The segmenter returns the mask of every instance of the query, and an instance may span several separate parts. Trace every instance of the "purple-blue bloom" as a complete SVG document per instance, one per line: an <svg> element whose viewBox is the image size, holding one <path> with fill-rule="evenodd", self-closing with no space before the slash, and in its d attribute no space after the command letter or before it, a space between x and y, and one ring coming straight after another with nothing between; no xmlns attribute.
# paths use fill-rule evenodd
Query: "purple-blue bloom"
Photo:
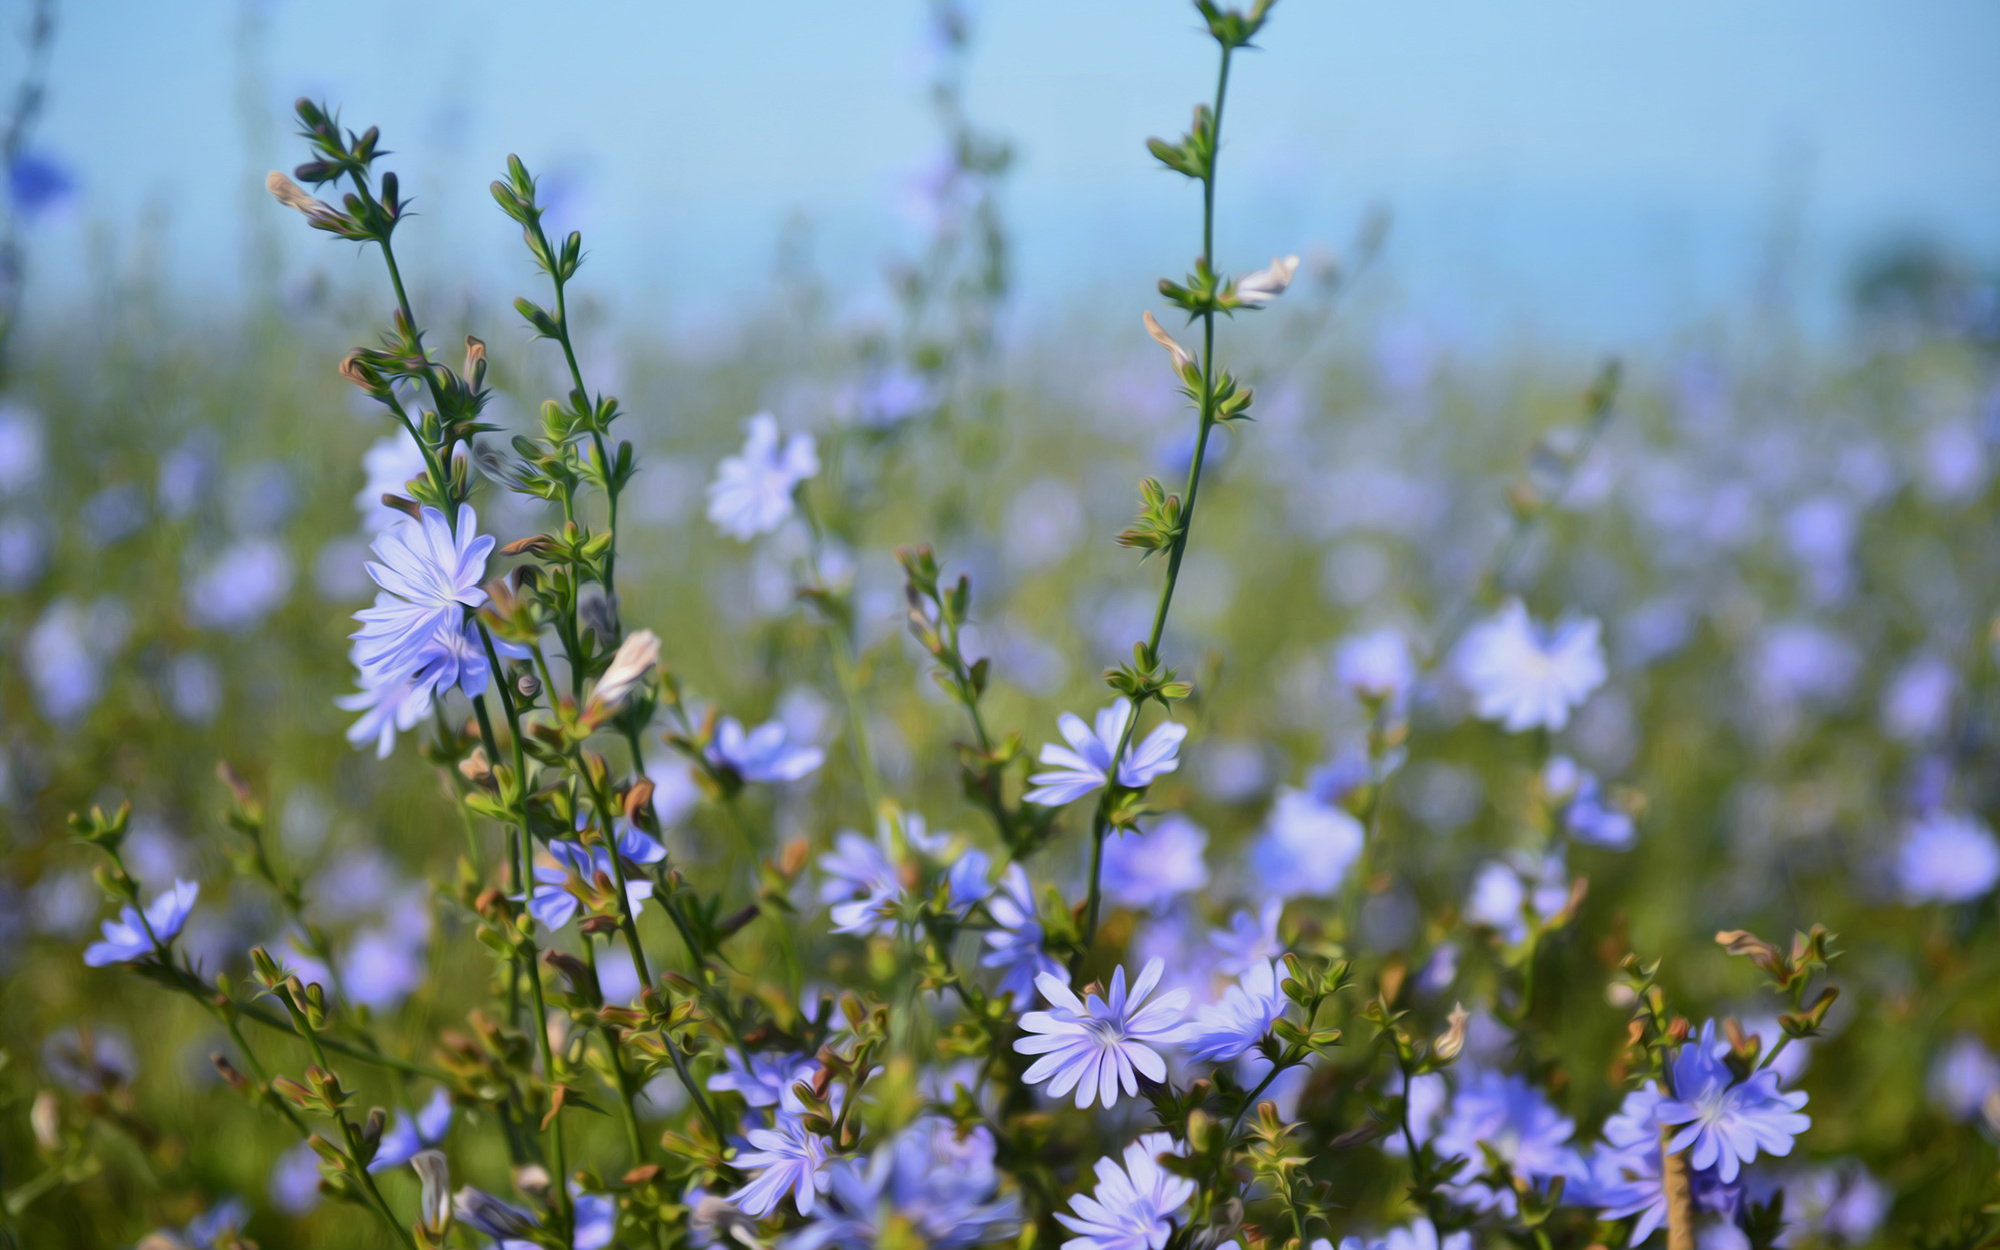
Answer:
<svg viewBox="0 0 2000 1250"><path fill-rule="evenodd" d="M1273 898L1265 900L1256 917L1243 910L1235 911L1228 928L1210 931L1210 941L1223 955L1217 962L1218 970L1229 975L1240 975L1257 964L1279 959L1287 950L1278 933L1278 925L1283 912L1283 901Z"/></svg>
<svg viewBox="0 0 2000 1250"><path fill-rule="evenodd" d="M1473 1071L1454 1097L1450 1111L1433 1142L1441 1157L1460 1156L1472 1161L1474 1173L1480 1169L1482 1143L1504 1160L1517 1175L1536 1183L1560 1176L1580 1181L1586 1175L1582 1160L1569 1145L1575 1124L1549 1104L1543 1092L1518 1075L1486 1070ZM1514 1193L1471 1182L1450 1187L1459 1199L1482 1210L1498 1209L1511 1216L1516 1206Z"/></svg>
<svg viewBox="0 0 2000 1250"><path fill-rule="evenodd" d="M1124 1149L1121 1160L1105 1156L1094 1165L1098 1184L1091 1195L1079 1195L1070 1200L1074 1216L1058 1212L1055 1218L1078 1236L1063 1242L1063 1250L1162 1250L1173 1231L1172 1219L1195 1193L1194 1181L1167 1171L1158 1161L1159 1155L1180 1152L1168 1133L1158 1132L1143 1135Z"/></svg>
<svg viewBox="0 0 2000 1250"><path fill-rule="evenodd" d="M1223 1062L1237 1058L1259 1044L1290 1005L1281 988L1282 981L1273 962L1259 962L1244 972L1238 984L1227 988L1220 1002L1202 1009L1187 1038L1194 1058L1209 1062Z"/></svg>
<svg viewBox="0 0 2000 1250"><path fill-rule="evenodd" d="M730 769L746 782L789 782L801 779L819 768L824 760L824 753L817 747L790 745L786 727L782 721L768 722L747 733L735 717L722 717L718 725L715 737L705 752L711 764Z"/></svg>
<svg viewBox="0 0 2000 1250"><path fill-rule="evenodd" d="M1759 1151L1782 1157L1790 1153L1794 1138L1808 1129L1812 1120L1798 1110L1808 1102L1805 1092L1780 1092L1777 1073L1767 1069L1754 1072L1739 1084L1723 1059L1729 1044L1715 1040L1715 1021L1705 1021L1697 1040L1683 1045L1669 1063L1674 1097L1662 1101L1654 1111L1661 1124L1683 1126L1668 1146L1673 1151L1691 1150L1690 1161L1695 1169L1715 1168L1724 1183L1735 1181L1741 1163L1753 1162Z"/></svg>
<svg viewBox="0 0 2000 1250"><path fill-rule="evenodd" d="M1047 1094L1058 1099L1076 1089L1076 1106L1083 1110L1099 1100L1107 1109L1116 1103L1121 1085L1126 1096L1138 1094L1137 1075L1156 1082L1166 1079L1166 1064L1156 1048L1181 1041L1187 1030L1182 1018L1190 996L1185 989L1172 990L1148 1005L1145 1001L1159 983L1164 961L1155 958L1146 965L1128 993L1124 968L1115 969L1107 998L1092 994L1080 1001L1060 976L1043 973L1035 983L1053 1010L1025 1012L1019 1022L1026 1035L1014 1041L1016 1052L1041 1056L1021 1078L1031 1086L1048 1082Z"/></svg>
<svg viewBox="0 0 2000 1250"><path fill-rule="evenodd" d="M725 1070L709 1076L708 1088L713 1091L733 1091L739 1093L751 1107L776 1106L792 1100L791 1087L799 1081L810 1081L819 1068L817 1060L797 1055L753 1053L747 1063L736 1050L724 1050Z"/></svg>
<svg viewBox="0 0 2000 1250"><path fill-rule="evenodd" d="M173 887L157 896L142 914L130 904L124 906L118 921L105 920L101 927L103 940L87 946L83 958L87 966L96 967L151 958L160 952L183 928L198 896L199 886L194 882L177 879Z"/></svg>
<svg viewBox="0 0 2000 1250"><path fill-rule="evenodd" d="M587 847L575 842L556 840L549 843L548 852L553 862L534 866L536 883L527 907L536 921L553 931L566 927L584 901L597 901L615 890L616 875L608 850L601 846ZM653 885L642 877L628 875L625 888L627 902L634 915L653 892Z"/></svg>
<svg viewBox="0 0 2000 1250"><path fill-rule="evenodd" d="M989 1244L1015 1235L1020 1213L1012 1196L994 1199L998 1184L992 1135L982 1126L959 1138L955 1126L939 1116L923 1116L863 1161L845 1157L832 1164L828 1203L807 1226L781 1243L785 1250L870 1250L881 1243L884 1222L893 1217L919 1237L922 1245L946 1249Z"/></svg>
<svg viewBox="0 0 2000 1250"><path fill-rule="evenodd" d="M776 529L792 516L795 508L793 494L799 484L817 474L820 467L812 435L797 432L781 447L777 422L770 413L759 413L745 422L746 440L741 453L722 459L709 489L707 515L724 534L745 542Z"/></svg>
<svg viewBox="0 0 2000 1250"><path fill-rule="evenodd" d="M1350 812L1299 789L1282 787L1262 833L1252 847L1249 861L1259 889L1278 899L1326 895L1335 891L1362 849L1366 831Z"/></svg>
<svg viewBox="0 0 2000 1250"><path fill-rule="evenodd" d="M1974 816L1939 810L1911 823L1897 852L1897 875L1905 897L1914 903L1933 902L1959 903L1974 901L1991 891L2000 879L2000 845L1990 828Z"/></svg>
<svg viewBox="0 0 2000 1250"><path fill-rule="evenodd" d="M448 1091L439 1086L425 1105L413 1118L401 1110L397 1111L392 1125L381 1138L376 1156L368 1165L369 1171L379 1171L404 1165L421 1150L441 1147L452 1123L453 1107Z"/></svg>
<svg viewBox="0 0 2000 1250"><path fill-rule="evenodd" d="M828 1139L810 1132L796 1115L781 1112L773 1129L753 1129L747 1135L751 1148L736 1159L736 1167L752 1174L749 1183L732 1197L743 1212L760 1218L771 1213L789 1190L797 1212L804 1217L812 1214L818 1194L827 1191L831 1180L827 1163Z"/></svg>
<svg viewBox="0 0 2000 1250"><path fill-rule="evenodd" d="M1038 759L1051 770L1032 775L1024 801L1044 806L1062 806L1104 786L1111 772L1112 759L1122 742L1133 713L1131 701L1121 698L1097 714L1094 729L1072 713L1063 713L1058 726L1069 747L1045 743ZM1156 727L1142 742L1118 762L1118 784L1131 789L1143 788L1161 775L1178 769L1178 749L1187 732L1186 726L1167 721Z"/></svg>
<svg viewBox="0 0 2000 1250"><path fill-rule="evenodd" d="M1123 905L1157 911L1169 906L1179 895L1202 889L1210 880L1203 857L1209 834L1180 813L1171 813L1142 827L1142 832L1115 832L1105 840L1101 873L1102 890L1108 899Z"/></svg>
<svg viewBox="0 0 2000 1250"><path fill-rule="evenodd" d="M985 934L984 941L989 948L980 959L983 967L1001 969L997 993L1012 995L1017 1005L1027 1003L1039 977L1049 975L1060 977L1067 974L1063 966L1046 953L1031 887L1024 871L1018 863L1010 863L1001 875L999 887L986 902L996 927Z"/></svg>

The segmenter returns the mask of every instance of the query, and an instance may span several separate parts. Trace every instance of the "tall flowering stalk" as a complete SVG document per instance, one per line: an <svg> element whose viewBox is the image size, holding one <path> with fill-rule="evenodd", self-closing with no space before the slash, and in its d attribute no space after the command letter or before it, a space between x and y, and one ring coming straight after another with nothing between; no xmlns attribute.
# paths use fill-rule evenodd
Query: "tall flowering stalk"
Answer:
<svg viewBox="0 0 2000 1250"><path fill-rule="evenodd" d="M1142 508L1137 523L1119 536L1120 544L1165 556L1166 568L1148 637L1134 646L1132 662L1106 673L1106 683L1132 701L1132 710L1109 754L1106 785L1092 817L1089 886L1079 960L1094 941L1099 923L1104 840L1112 829L1131 826L1142 810L1143 788L1124 785L1120 769L1148 701L1167 709L1192 694L1192 687L1161 661L1160 648L1190 535L1210 437L1218 426L1247 418L1254 395L1216 362L1215 318L1264 307L1284 291L1299 267L1296 257L1275 260L1266 268L1237 279L1222 277L1214 262L1215 200L1222 123L1234 55L1251 44L1267 19L1272 0L1259 0L1246 12L1225 10L1203 0L1197 5L1220 52L1213 104L1197 105L1191 129L1176 143L1152 138L1147 147L1163 165L1201 184L1202 240L1194 271L1182 282L1162 278L1159 292L1202 328L1199 357L1183 346L1146 311L1145 328L1168 352L1182 393L1194 404L1197 422L1193 453L1182 493L1173 495L1151 477L1141 484Z"/></svg>

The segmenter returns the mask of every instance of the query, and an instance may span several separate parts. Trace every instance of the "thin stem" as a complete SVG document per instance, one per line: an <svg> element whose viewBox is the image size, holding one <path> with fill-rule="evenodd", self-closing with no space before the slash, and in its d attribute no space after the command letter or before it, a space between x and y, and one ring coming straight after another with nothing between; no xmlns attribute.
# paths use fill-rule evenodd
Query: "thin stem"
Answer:
<svg viewBox="0 0 2000 1250"><path fill-rule="evenodd" d="M1207 443L1215 422L1215 381L1214 310L1203 312L1203 346L1201 369L1202 388L1197 439L1184 490L1184 504L1180 525L1169 548L1168 565L1147 644L1148 656L1158 656L1193 520ZM1088 894L1086 927L1077 963L1094 943L1101 900L1100 876L1103 839L1107 836L1110 805L1116 790L1121 762L1133 737L1143 705L1136 703L1116 750L1112 754L1105 787L1093 820L1093 859ZM1203 258L1212 264L1213 249L1215 176L1219 157L1221 126L1233 48L1223 45L1213 113L1214 144L1203 186Z"/></svg>

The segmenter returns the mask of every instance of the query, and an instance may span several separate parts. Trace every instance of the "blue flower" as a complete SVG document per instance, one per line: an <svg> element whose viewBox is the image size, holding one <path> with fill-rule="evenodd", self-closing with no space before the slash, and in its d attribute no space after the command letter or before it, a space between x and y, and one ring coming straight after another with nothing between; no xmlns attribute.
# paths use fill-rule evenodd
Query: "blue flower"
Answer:
<svg viewBox="0 0 2000 1250"><path fill-rule="evenodd" d="M178 1234L167 1232L156 1233L155 1237L180 1250L225 1250L236 1243L237 1235L249 1219L249 1208L240 1198L229 1198L196 1217Z"/></svg>
<svg viewBox="0 0 2000 1250"><path fill-rule="evenodd" d="M1116 1103L1121 1085L1126 1095L1138 1094L1137 1075L1156 1082L1165 1080L1167 1067L1156 1048L1181 1041L1187 1029L1182 1018L1190 996L1185 989L1170 991L1147 1006L1145 1001L1160 981L1164 962L1156 957L1145 966L1128 995L1124 968L1115 969L1107 999L1093 993L1081 1002L1060 976L1043 973L1035 984L1054 1010L1026 1012L1019 1021L1027 1035L1014 1041L1016 1052L1041 1056L1021 1078L1029 1085L1048 1083L1047 1094L1060 1099L1075 1088L1077 1108L1086 1109L1099 1100L1107 1109Z"/></svg>
<svg viewBox="0 0 2000 1250"><path fill-rule="evenodd" d="M12 160L7 171L9 199L24 218L32 219L67 203L75 194L76 182L72 174L52 157L39 152L23 151Z"/></svg>
<svg viewBox="0 0 2000 1250"><path fill-rule="evenodd" d="M808 1131L796 1115L781 1112L773 1129L753 1129L747 1135L752 1150L743 1153L734 1161L738 1168L752 1174L750 1182L732 1198L743 1212L760 1218L772 1212L788 1191L792 1193L795 1208L802 1217L812 1215L818 1194L827 1191L831 1180L827 1162L828 1139Z"/></svg>
<svg viewBox="0 0 2000 1250"><path fill-rule="evenodd" d="M851 830L842 830L836 837L834 850L820 857L819 868L827 877L820 887L820 901L829 905L834 933L893 936L897 928L903 895L902 882L893 855L889 823L883 820L877 840L870 840Z"/></svg>
<svg viewBox="0 0 2000 1250"><path fill-rule="evenodd" d="M378 536L372 547L381 559L366 566L381 590L373 606L355 614L363 627L352 636L351 656L361 691L335 701L345 709L365 713L346 735L356 747L374 739L381 757L390 753L396 732L411 729L430 709L432 700L455 685L470 698L484 692L491 672L483 641L468 613L488 601L480 583L494 539L476 534L477 518L468 504L459 506L456 532L439 509L425 507L418 518L399 522ZM495 641L496 649L509 656L526 656L525 648Z"/></svg>
<svg viewBox="0 0 2000 1250"><path fill-rule="evenodd" d="M453 1117L453 1108L449 1093L440 1086L413 1119L401 1110L397 1111L393 1124L380 1140L376 1156L367 1166L371 1172L402 1166L422 1150L441 1146L450 1128Z"/></svg>
<svg viewBox="0 0 2000 1250"><path fill-rule="evenodd" d="M601 1250L610 1245L615 1235L616 1207L612 1198L603 1194L582 1192L573 1181L569 1186L573 1201L574 1218L571 1244L573 1250Z"/></svg>
<svg viewBox="0 0 2000 1250"><path fill-rule="evenodd" d="M1519 598L1509 599L1497 614L1468 630L1455 653L1457 674L1474 697L1478 716L1499 722L1510 733L1539 727L1558 732L1567 725L1571 712L1605 681L1607 674L1598 621L1590 618L1569 618L1547 629L1532 620Z"/></svg>
<svg viewBox="0 0 2000 1250"><path fill-rule="evenodd" d="M1559 915L1570 899L1570 886L1562 854L1556 853L1538 860L1526 855L1517 855L1510 864L1491 860L1476 871L1463 913L1468 922L1497 930L1508 943L1518 943L1527 937L1531 920L1542 924Z"/></svg>
<svg viewBox="0 0 2000 1250"><path fill-rule="evenodd" d="M1337 889L1351 865L1361 853L1365 834L1360 822L1349 812L1298 789L1281 787L1262 834L1250 850L1250 864L1259 886L1277 899L1327 895Z"/></svg>
<svg viewBox="0 0 2000 1250"><path fill-rule="evenodd" d="M608 850L602 846L586 847L579 843L555 839L547 847L553 863L534 866L535 884L527 908L536 921L553 931L565 927L585 901L594 906L615 901L616 876ZM635 915L653 892L653 885L642 877L629 875L625 886L627 906Z"/></svg>
<svg viewBox="0 0 2000 1250"><path fill-rule="evenodd" d="M783 1250L870 1250L881 1243L882 1224L892 1216L917 1235L922 1245L944 1249L982 1245L1013 1237L1018 1229L1019 1209L1011 1196L993 1201L998 1184L992 1135L982 1126L960 1138L954 1125L939 1116L923 1116L875 1152L865 1163L845 1158L832 1164L827 1204L810 1224L781 1243Z"/></svg>
<svg viewBox="0 0 2000 1250"><path fill-rule="evenodd" d="M1551 803L1557 806L1565 831L1579 841L1615 850L1629 849L1636 840L1635 824L1630 814L1618 807L1604 803L1599 778L1566 756L1559 755L1552 758L1542 771L1542 786Z"/></svg>
<svg viewBox="0 0 2000 1250"><path fill-rule="evenodd" d="M815 747L802 747L789 744L787 727L780 721L768 722L747 733L735 717L723 717L718 724L716 736L707 748L706 756L711 764L731 769L745 782L789 782L801 779L819 768L824 760L824 752Z"/></svg>
<svg viewBox="0 0 2000 1250"><path fill-rule="evenodd" d="M804 433L793 434L781 451L779 431L774 416L761 412L746 421L746 441L740 454L724 458L718 465L716 478L709 486L707 516L726 535L746 542L783 524L795 512L794 493L799 484L817 474L820 468L813 437Z"/></svg>
<svg viewBox="0 0 2000 1250"><path fill-rule="evenodd" d="M1795 1137L1809 1128L1812 1120L1798 1110L1808 1102L1805 1092L1781 1092L1777 1073L1767 1069L1755 1072L1739 1084L1723 1059L1729 1044L1715 1041L1715 1021L1705 1022L1697 1041L1682 1046L1669 1064L1674 1098L1662 1101L1654 1113L1662 1124L1683 1126L1668 1146L1673 1151L1691 1150L1690 1163L1697 1169L1715 1168L1723 1183L1736 1180L1740 1163L1753 1162L1760 1150L1779 1157L1789 1154Z"/></svg>
<svg viewBox="0 0 2000 1250"><path fill-rule="evenodd" d="M1989 893L2000 878L2000 844L1990 829L1976 817L1940 811L1918 820L1907 829L1897 854L1897 875L1904 894L1912 902L1968 903Z"/></svg>
<svg viewBox="0 0 2000 1250"><path fill-rule="evenodd" d="M1264 901L1257 916L1242 910L1235 912L1227 929L1210 931L1210 942L1223 953L1217 964L1218 970L1229 975L1241 975L1256 964L1280 958L1287 949L1277 933L1283 910L1283 901L1273 898Z"/></svg>
<svg viewBox="0 0 2000 1250"><path fill-rule="evenodd" d="M747 1063L736 1050L724 1051L726 1070L709 1076L707 1087L713 1091L733 1091L739 1093L752 1108L779 1105L792 1100L791 1087L798 1081L810 1081L821 1066L814 1059L793 1055L752 1054Z"/></svg>
<svg viewBox="0 0 2000 1250"><path fill-rule="evenodd" d="M1280 987L1282 983L1274 964L1261 961L1244 972L1238 984L1228 987L1219 1003L1202 1009L1188 1039L1195 1058L1210 1062L1223 1062L1236 1058L1261 1043L1290 1004Z"/></svg>
<svg viewBox="0 0 2000 1250"><path fill-rule="evenodd" d="M101 928L103 940L87 946L83 958L87 966L98 967L151 958L160 953L183 928L199 893L198 883L177 879L175 885L155 898L142 915L130 904L123 906L119 921L103 921Z"/></svg>
<svg viewBox="0 0 2000 1250"><path fill-rule="evenodd" d="M997 993L1012 995L1017 1005L1027 1003L1038 978L1044 975L1065 976L1066 969L1044 951L1043 935L1028 879L1019 863L1010 863L1001 875L999 887L987 901L987 909L996 926L983 936L988 949L980 960L983 967L1002 969Z"/></svg>
<svg viewBox="0 0 2000 1250"><path fill-rule="evenodd" d="M364 453L361 461L366 481L352 501L360 515L363 528L372 532L379 532L401 523L407 515L381 502L383 495L409 496L411 480L424 477L429 469L423 451L413 439L401 434L391 434L378 439Z"/></svg>
<svg viewBox="0 0 2000 1250"><path fill-rule="evenodd" d="M1106 897L1122 905L1158 911L1168 906L1179 895L1204 888L1210 879L1203 857L1208 839L1206 831L1184 816L1173 812L1138 833L1114 833L1105 842L1101 872L1102 888Z"/></svg>
<svg viewBox="0 0 2000 1250"><path fill-rule="evenodd" d="M1582 1160L1569 1145L1575 1124L1550 1105L1541 1091L1517 1075L1484 1070L1475 1072L1454 1097L1452 1107L1433 1143L1442 1157L1462 1157L1472 1161L1474 1171L1480 1171L1483 1144L1506 1162L1516 1175L1535 1183L1561 1176L1579 1181L1587 1175ZM1510 1217L1515 1209L1515 1194L1474 1182L1450 1187L1461 1201L1482 1210L1498 1209Z"/></svg>
<svg viewBox="0 0 2000 1250"><path fill-rule="evenodd" d="M1408 642L1401 630L1389 626L1345 638L1336 649L1334 666L1337 681L1360 698L1386 701L1393 706L1403 701L1416 677L1416 670Z"/></svg>
<svg viewBox="0 0 2000 1250"><path fill-rule="evenodd" d="M1929 1100L1956 1120L1969 1121L1979 1117L1989 1094L2000 1087L2000 1060L1976 1037L1969 1033L1958 1035L1938 1053L1931 1064L1926 1083Z"/></svg>
<svg viewBox="0 0 2000 1250"><path fill-rule="evenodd" d="M453 1198L453 1211L458 1221L496 1240L503 1248L515 1242L527 1247L527 1240L539 1226L532 1212L471 1186L460 1188Z"/></svg>
<svg viewBox="0 0 2000 1250"><path fill-rule="evenodd" d="M198 626L237 633L250 631L287 600L293 581L292 561L283 543L269 538L250 538L231 545L204 566L187 587L185 596L190 620Z"/></svg>
<svg viewBox="0 0 2000 1250"><path fill-rule="evenodd" d="M1124 1149L1121 1161L1106 1156L1094 1165L1098 1184L1091 1195L1071 1198L1072 1215L1057 1212L1055 1218L1078 1236L1063 1242L1063 1250L1162 1250L1173 1231L1172 1219L1195 1193L1194 1181L1169 1172L1157 1161L1160 1155L1180 1152L1168 1133L1158 1132L1144 1135Z"/></svg>
<svg viewBox="0 0 2000 1250"><path fill-rule="evenodd" d="M1133 712L1131 701L1121 698L1097 714L1094 730L1074 714L1066 713L1059 718L1059 728L1070 748L1045 743L1038 759L1053 770L1030 776L1031 789L1024 795L1024 801L1043 806L1062 806L1104 786L1111 771L1111 762L1122 741ZM1118 784L1131 789L1143 788L1159 776L1178 769L1178 750L1188 728L1168 721L1156 727L1138 746L1118 762Z"/></svg>
<svg viewBox="0 0 2000 1250"><path fill-rule="evenodd" d="M368 573L381 589L374 606L355 614L363 628L354 635L356 660L365 677L371 673L411 673L439 661L436 652L441 639L463 638L465 611L485 605L488 597L480 585L495 539L477 533L477 518L469 504L458 507L455 529L439 509L424 506L418 518L404 520L378 535L371 547L380 559L367 563Z"/></svg>
<svg viewBox="0 0 2000 1250"><path fill-rule="evenodd" d="M321 1176L319 1156L308 1142L301 1142L280 1156L273 1165L268 1180L268 1191L271 1202L282 1213L296 1217L308 1214L318 1207L322 1198L319 1186Z"/></svg>

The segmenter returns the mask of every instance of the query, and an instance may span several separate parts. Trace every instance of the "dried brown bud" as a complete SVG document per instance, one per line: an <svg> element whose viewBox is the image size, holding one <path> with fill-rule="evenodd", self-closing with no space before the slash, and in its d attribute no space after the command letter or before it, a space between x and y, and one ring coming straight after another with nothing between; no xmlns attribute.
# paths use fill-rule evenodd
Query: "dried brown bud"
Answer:
<svg viewBox="0 0 2000 1250"><path fill-rule="evenodd" d="M646 1164L631 1169L621 1177L621 1183L630 1186L635 1186L647 1184L657 1178L662 1170L659 1164Z"/></svg>
<svg viewBox="0 0 2000 1250"><path fill-rule="evenodd" d="M489 786L493 777L493 770L485 754L484 746L475 746L469 756L459 762L457 767L462 776L474 784L483 787Z"/></svg>
<svg viewBox="0 0 2000 1250"><path fill-rule="evenodd" d="M625 794L623 802L623 808L626 818L631 821L636 821L640 813L648 809L655 791L654 783L643 777L635 781Z"/></svg>
<svg viewBox="0 0 2000 1250"><path fill-rule="evenodd" d="M384 506L400 512L413 519L419 519L421 515L421 508L415 501L399 495L384 492L380 497L380 503Z"/></svg>
<svg viewBox="0 0 2000 1250"><path fill-rule="evenodd" d="M316 219L334 216L334 210L326 203L310 195L289 177L280 171L273 170L267 174L266 187L281 203L302 213L310 219Z"/></svg>

